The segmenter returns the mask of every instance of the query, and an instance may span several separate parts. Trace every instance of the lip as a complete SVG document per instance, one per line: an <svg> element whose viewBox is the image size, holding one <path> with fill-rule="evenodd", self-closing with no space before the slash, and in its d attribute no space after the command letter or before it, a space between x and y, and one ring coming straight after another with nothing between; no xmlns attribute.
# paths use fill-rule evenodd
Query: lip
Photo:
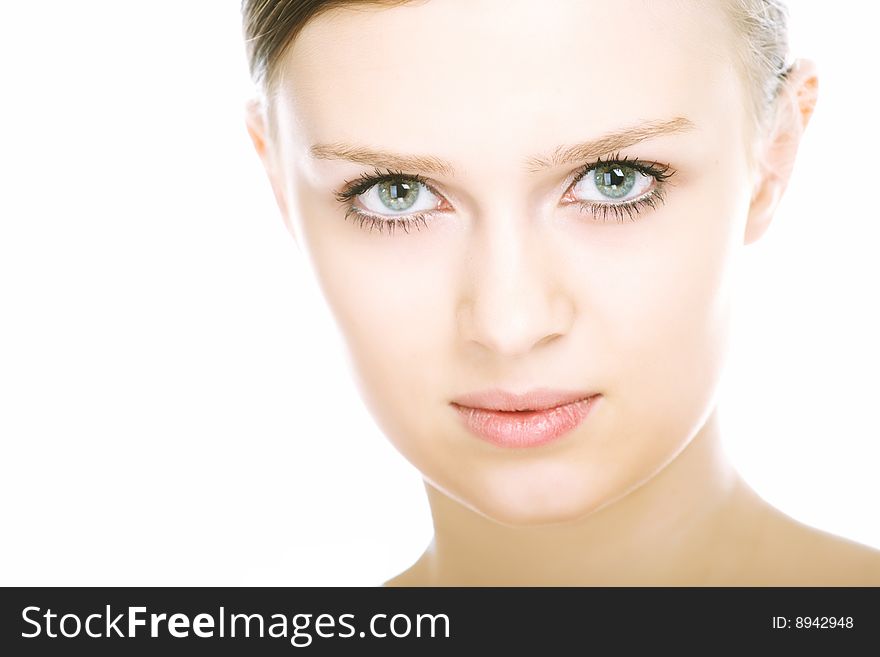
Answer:
<svg viewBox="0 0 880 657"><path fill-rule="evenodd" d="M601 395L597 393L581 391L565 391L542 388L519 394L498 390L486 391L464 395L453 400L451 404L461 417L466 427L479 437L493 444L503 447L534 447L553 441L568 433L584 421Z"/></svg>

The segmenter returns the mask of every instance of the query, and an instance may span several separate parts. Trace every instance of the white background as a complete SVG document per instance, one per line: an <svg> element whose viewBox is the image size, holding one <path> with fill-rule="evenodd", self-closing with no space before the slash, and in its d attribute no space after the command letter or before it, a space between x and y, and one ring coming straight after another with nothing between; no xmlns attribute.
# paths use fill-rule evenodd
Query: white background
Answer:
<svg viewBox="0 0 880 657"><path fill-rule="evenodd" d="M431 539L430 517L419 474L388 443L367 414L351 381L338 335L298 251L285 230L243 124L243 103L251 92L241 40L238 1L169 0L149 2L6 2L0 10L0 470L0 585L222 585L379 584L413 562ZM744 476L769 501L804 522L880 548L880 443L877 284L880 277L878 246L875 27L880 19L880 4L855 0L827 2L792 1L794 50L818 61L821 96L786 197L768 234L747 252L721 409L728 452Z"/></svg>

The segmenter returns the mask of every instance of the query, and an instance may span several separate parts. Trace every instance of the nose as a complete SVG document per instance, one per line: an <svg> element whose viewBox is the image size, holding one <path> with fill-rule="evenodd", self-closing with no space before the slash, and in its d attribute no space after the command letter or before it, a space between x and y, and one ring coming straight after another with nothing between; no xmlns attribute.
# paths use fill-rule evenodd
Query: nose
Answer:
<svg viewBox="0 0 880 657"><path fill-rule="evenodd" d="M519 357L539 346L552 342L569 332L575 314L573 300L565 293L559 258L546 237L542 238L539 226L522 224L515 226L508 222L498 222L495 229L485 229L470 245L463 288L458 307L458 331L463 340L505 357Z"/></svg>

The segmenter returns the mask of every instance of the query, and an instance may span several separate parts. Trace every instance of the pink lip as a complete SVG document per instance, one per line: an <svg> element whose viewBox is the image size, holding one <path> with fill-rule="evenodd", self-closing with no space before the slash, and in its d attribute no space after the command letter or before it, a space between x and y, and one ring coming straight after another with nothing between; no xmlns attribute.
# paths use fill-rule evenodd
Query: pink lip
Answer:
<svg viewBox="0 0 880 657"><path fill-rule="evenodd" d="M532 447L547 443L564 435L583 422L598 399L601 395L597 393L560 391L547 389L538 389L522 394L516 394L495 390L465 395L453 400L452 405L459 413L467 427L479 437L500 447Z"/></svg>

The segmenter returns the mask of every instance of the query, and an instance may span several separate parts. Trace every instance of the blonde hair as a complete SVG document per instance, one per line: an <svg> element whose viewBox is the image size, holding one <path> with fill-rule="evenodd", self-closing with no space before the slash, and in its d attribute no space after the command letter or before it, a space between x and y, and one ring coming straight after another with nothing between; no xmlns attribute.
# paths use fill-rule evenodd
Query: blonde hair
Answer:
<svg viewBox="0 0 880 657"><path fill-rule="evenodd" d="M724 0L726 9L736 29L743 37L737 41L737 65L750 90L751 112L755 134L765 134L774 120L777 100L793 67L789 41L789 13L784 0Z"/></svg>

